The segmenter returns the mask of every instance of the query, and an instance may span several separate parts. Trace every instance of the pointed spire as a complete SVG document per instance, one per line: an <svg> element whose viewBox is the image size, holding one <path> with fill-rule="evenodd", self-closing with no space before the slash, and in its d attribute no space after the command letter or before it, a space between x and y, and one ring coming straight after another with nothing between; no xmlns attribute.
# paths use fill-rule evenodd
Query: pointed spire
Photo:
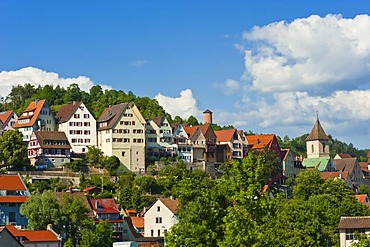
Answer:
<svg viewBox="0 0 370 247"><path fill-rule="evenodd" d="M315 124L312 129L308 136L307 135L306 141L319 140L324 140L328 141L329 139L321 125L317 114L317 119L315 123Z"/></svg>

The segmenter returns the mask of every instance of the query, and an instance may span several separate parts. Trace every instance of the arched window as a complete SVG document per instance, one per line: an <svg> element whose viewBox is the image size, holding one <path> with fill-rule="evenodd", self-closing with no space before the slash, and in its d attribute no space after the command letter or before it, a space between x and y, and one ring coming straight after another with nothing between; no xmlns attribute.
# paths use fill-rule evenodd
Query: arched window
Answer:
<svg viewBox="0 0 370 247"><path fill-rule="evenodd" d="M312 153L314 153L314 145L312 143L311 148Z"/></svg>
<svg viewBox="0 0 370 247"><path fill-rule="evenodd" d="M325 153L325 143L323 143L323 153Z"/></svg>

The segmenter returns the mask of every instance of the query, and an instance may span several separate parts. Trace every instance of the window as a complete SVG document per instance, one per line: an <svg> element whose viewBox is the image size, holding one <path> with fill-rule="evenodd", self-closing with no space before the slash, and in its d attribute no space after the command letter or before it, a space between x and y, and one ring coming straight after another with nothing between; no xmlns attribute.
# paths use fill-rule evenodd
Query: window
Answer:
<svg viewBox="0 0 370 247"><path fill-rule="evenodd" d="M156 217L156 223L162 223L162 217Z"/></svg>
<svg viewBox="0 0 370 247"><path fill-rule="evenodd" d="M346 229L346 240L353 240L354 238L357 234L362 235L360 234L365 234L365 229Z"/></svg>
<svg viewBox="0 0 370 247"><path fill-rule="evenodd" d="M16 222L16 213L14 212L9 212L9 222Z"/></svg>
<svg viewBox="0 0 370 247"><path fill-rule="evenodd" d="M88 114L84 114L84 118L87 119L91 116Z"/></svg>
<svg viewBox="0 0 370 247"><path fill-rule="evenodd" d="M154 231L155 230L151 229L151 237L155 236L154 235Z"/></svg>
<svg viewBox="0 0 370 247"><path fill-rule="evenodd" d="M122 151L122 155L124 158L125 155L125 151Z"/></svg>
<svg viewBox="0 0 370 247"><path fill-rule="evenodd" d="M160 236L160 229L158 229L158 236Z"/></svg>
<svg viewBox="0 0 370 247"><path fill-rule="evenodd" d="M157 212L160 212L160 206L157 206Z"/></svg>
<svg viewBox="0 0 370 247"><path fill-rule="evenodd" d="M80 115L78 114L74 114L74 118L80 118Z"/></svg>
<svg viewBox="0 0 370 247"><path fill-rule="evenodd" d="M311 152L314 153L314 145L311 145Z"/></svg>
<svg viewBox="0 0 370 247"><path fill-rule="evenodd" d="M90 122L84 122L84 126L86 127L90 126Z"/></svg>
<svg viewBox="0 0 370 247"><path fill-rule="evenodd" d="M90 130L85 130L84 133L86 135L90 135Z"/></svg>

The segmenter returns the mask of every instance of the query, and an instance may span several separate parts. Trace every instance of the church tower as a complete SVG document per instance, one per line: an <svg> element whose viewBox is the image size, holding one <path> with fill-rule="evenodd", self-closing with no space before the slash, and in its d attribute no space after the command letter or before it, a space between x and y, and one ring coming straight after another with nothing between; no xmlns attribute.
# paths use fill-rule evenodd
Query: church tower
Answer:
<svg viewBox="0 0 370 247"><path fill-rule="evenodd" d="M319 120L317 116L317 118L315 124L306 139L307 157L308 158L328 158L330 157L329 146L329 139L321 125Z"/></svg>

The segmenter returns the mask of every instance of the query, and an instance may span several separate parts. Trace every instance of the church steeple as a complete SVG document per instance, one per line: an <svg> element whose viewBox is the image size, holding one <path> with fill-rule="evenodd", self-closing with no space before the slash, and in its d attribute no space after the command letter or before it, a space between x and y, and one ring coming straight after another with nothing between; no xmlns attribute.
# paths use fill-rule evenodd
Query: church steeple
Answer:
<svg viewBox="0 0 370 247"><path fill-rule="evenodd" d="M315 123L310 133L309 134L306 138L307 158L313 158L328 157L330 156L329 147L329 139L321 125L318 117L318 115Z"/></svg>

